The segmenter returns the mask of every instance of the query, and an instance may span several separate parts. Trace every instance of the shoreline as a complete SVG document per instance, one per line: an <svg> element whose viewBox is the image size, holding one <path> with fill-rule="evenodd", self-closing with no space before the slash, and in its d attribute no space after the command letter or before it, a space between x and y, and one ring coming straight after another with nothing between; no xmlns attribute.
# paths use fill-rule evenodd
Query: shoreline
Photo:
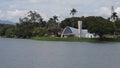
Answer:
<svg viewBox="0 0 120 68"><path fill-rule="evenodd" d="M101 38L103 39L97 38L67 38L53 37L35 37L31 38L34 40L45 41L60 41L73 42L120 42L120 38Z"/></svg>
<svg viewBox="0 0 120 68"><path fill-rule="evenodd" d="M57 41L60 42L58 41L69 42L120 42L120 38L100 38L102 39L98 38L67 38L53 37L31 37L33 38L28 38L32 40L45 41ZM12 38L15 39L29 39L27 38ZM6 37L0 37L1 38L8 38Z"/></svg>

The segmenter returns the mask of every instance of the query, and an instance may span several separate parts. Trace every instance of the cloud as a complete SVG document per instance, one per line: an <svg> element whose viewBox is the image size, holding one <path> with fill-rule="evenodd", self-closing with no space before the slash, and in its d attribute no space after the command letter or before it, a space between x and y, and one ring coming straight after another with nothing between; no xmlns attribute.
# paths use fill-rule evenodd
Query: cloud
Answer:
<svg viewBox="0 0 120 68"><path fill-rule="evenodd" d="M115 9L115 13L116 11L119 16L120 14L120 7L118 7Z"/></svg>
<svg viewBox="0 0 120 68"><path fill-rule="evenodd" d="M9 8L13 9L17 7L19 5L15 4L11 4L10 3Z"/></svg>
<svg viewBox="0 0 120 68"><path fill-rule="evenodd" d="M117 11L117 14L120 18L120 7L117 7L115 10L116 13Z"/></svg>
<svg viewBox="0 0 120 68"><path fill-rule="evenodd" d="M0 7L2 7L2 3L0 3Z"/></svg>
<svg viewBox="0 0 120 68"><path fill-rule="evenodd" d="M0 11L0 18L4 17L3 16L3 14L1 10Z"/></svg>
<svg viewBox="0 0 120 68"><path fill-rule="evenodd" d="M78 12L77 12L76 16L89 16L93 15L98 16L109 17L111 12L111 3L116 3L114 2L118 3L118 4L114 6L120 6L119 3L120 4L119 2L115 2L118 1L119 0L114 1L116 0L112 1L100 0L101 1L95 0L89 0L91 1L85 0L2 0L2 2L0 4L0 9L1 7L0 11L1 9L0 16L2 18L12 20L14 21L15 19L15 21L18 20L19 17L24 17L24 14L27 14L25 13L31 10L39 10L36 12L40 13L40 14L43 18L48 19L54 15L61 15L59 16L63 19L67 17L72 17L69 14L71 9L73 8L77 9ZM120 16L120 10L119 12L120 8L118 7L117 7L115 11L117 11L117 12Z"/></svg>
<svg viewBox="0 0 120 68"><path fill-rule="evenodd" d="M110 16L111 14L111 9L107 7L100 7L100 8L96 10L96 15L105 16Z"/></svg>
<svg viewBox="0 0 120 68"><path fill-rule="evenodd" d="M7 14L8 17L6 18L11 19L18 17L25 16L23 15L27 12L23 10L15 10L13 11L8 11Z"/></svg>
<svg viewBox="0 0 120 68"><path fill-rule="evenodd" d="M0 18L4 20L9 20L14 22L18 22L20 17L21 18L22 18L28 15L27 14L28 11L24 10L19 10L17 9L15 10L4 12L0 10ZM40 10L32 10L35 11L41 15L45 20L48 20L48 15L39 11Z"/></svg>
<svg viewBox="0 0 120 68"><path fill-rule="evenodd" d="M5 12L0 10L0 18L4 20L16 21L21 17L23 17L26 12L25 10L19 10L7 11Z"/></svg>
<svg viewBox="0 0 120 68"><path fill-rule="evenodd" d="M41 1L39 0L28 0L28 2L33 3L39 3Z"/></svg>

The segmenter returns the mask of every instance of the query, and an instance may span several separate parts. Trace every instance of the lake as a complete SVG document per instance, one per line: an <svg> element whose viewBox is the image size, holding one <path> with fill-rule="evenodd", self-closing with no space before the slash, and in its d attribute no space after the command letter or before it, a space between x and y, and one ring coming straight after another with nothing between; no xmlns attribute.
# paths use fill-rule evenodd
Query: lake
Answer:
<svg viewBox="0 0 120 68"><path fill-rule="evenodd" d="M0 38L0 68L120 68L120 43L118 42L100 42L96 43L90 42L64 42L46 41L40 41L25 39L16 39L4 38Z"/></svg>

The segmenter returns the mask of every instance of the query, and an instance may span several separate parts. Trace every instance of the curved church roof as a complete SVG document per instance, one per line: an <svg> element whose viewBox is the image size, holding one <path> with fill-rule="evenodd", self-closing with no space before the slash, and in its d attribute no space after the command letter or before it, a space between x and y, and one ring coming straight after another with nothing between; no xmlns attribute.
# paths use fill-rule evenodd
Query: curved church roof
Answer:
<svg viewBox="0 0 120 68"><path fill-rule="evenodd" d="M73 36L78 37L78 29L76 28L71 27L67 26L63 31L62 34L65 35L75 35ZM87 29L82 29L81 32L81 36L83 36L87 34L89 34Z"/></svg>

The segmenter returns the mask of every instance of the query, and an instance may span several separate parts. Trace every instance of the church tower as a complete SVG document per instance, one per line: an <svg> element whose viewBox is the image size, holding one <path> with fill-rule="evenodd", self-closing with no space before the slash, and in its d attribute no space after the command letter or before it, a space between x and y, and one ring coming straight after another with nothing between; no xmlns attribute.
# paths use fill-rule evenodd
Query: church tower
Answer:
<svg viewBox="0 0 120 68"><path fill-rule="evenodd" d="M81 38L81 34L82 28L82 21L78 21L78 37Z"/></svg>

